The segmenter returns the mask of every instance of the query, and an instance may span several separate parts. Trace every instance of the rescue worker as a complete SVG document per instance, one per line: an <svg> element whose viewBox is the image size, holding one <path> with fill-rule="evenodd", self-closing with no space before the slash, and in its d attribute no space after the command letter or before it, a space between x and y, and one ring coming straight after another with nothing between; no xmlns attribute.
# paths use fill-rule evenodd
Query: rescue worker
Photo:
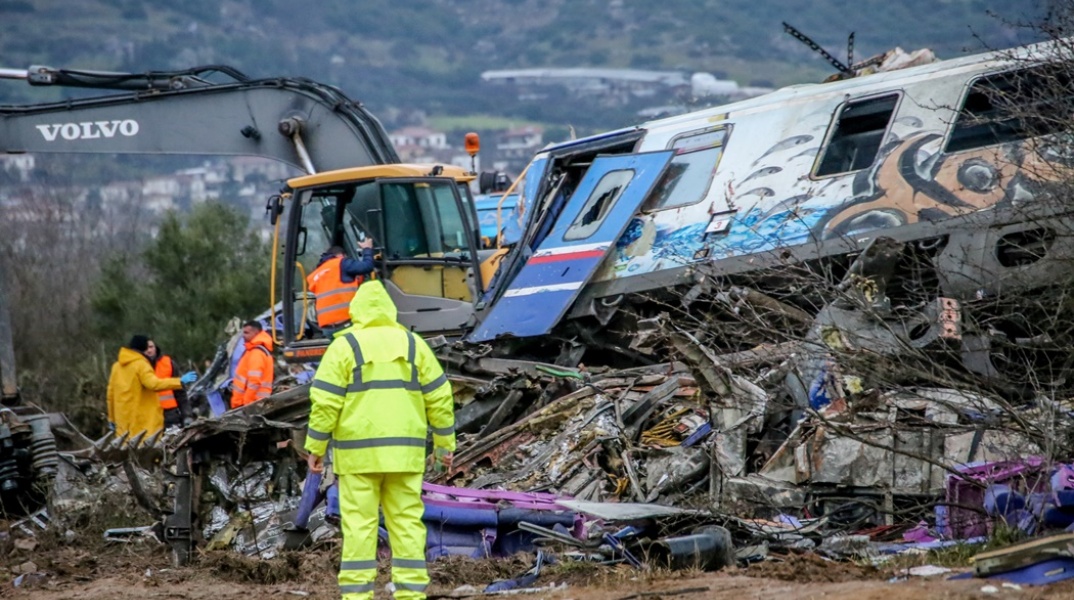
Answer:
<svg viewBox="0 0 1074 600"><path fill-rule="evenodd" d="M156 392L179 389L184 385L192 383L198 378L195 372L189 372L178 378L161 379L156 376L147 354L149 347L149 337L142 335L134 335L126 348L120 348L117 360L112 367L107 390L108 417L118 437L127 434L134 436L144 431L148 437L163 429L163 414Z"/></svg>
<svg viewBox="0 0 1074 600"><path fill-rule="evenodd" d="M310 393L312 405L305 447L311 473L323 472L323 458L331 438L332 466L338 480L343 536L342 560L338 579L343 600L372 600L377 569L378 507L382 508L392 551L391 574L397 600L423 600L429 580L425 565L426 530L422 520L424 508L421 496L427 433L431 428L434 451L433 468L440 472L449 469L455 447L453 393L439 362L423 339L396 322L397 310L380 281L369 281L360 286L348 309L353 324L339 333L329 346L315 374Z"/></svg>
<svg viewBox="0 0 1074 600"><path fill-rule="evenodd" d="M262 327L261 323L254 319L243 324L241 335L245 343L245 350L236 368L232 386L231 408L238 408L265 398L271 395L274 378L274 360L272 356L272 338Z"/></svg>
<svg viewBox="0 0 1074 600"><path fill-rule="evenodd" d="M362 259L352 259L345 256L343 249L339 246L332 246L321 256L318 265L307 277L307 287L314 295L318 326L327 337L331 337L336 333L350 325L348 312L351 300L359 286L375 268L372 249L373 241L368 237L358 243L362 253Z"/></svg>
<svg viewBox="0 0 1074 600"><path fill-rule="evenodd" d="M157 393L163 416L164 427L177 427L183 425L185 418L189 416L185 391L181 388L173 390L164 390ZM154 368L155 375L162 380L180 376L171 357L163 353L162 349L153 340L149 340L146 354Z"/></svg>

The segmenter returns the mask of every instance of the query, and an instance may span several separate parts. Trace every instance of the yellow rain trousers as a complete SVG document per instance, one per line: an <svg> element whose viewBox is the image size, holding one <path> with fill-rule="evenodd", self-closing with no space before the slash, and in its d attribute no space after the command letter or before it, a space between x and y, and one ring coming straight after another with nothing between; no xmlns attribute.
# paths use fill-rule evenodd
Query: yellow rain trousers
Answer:
<svg viewBox="0 0 1074 600"><path fill-rule="evenodd" d="M344 544L338 582L344 600L373 598L373 587L377 572L378 506L382 507L392 549L391 568L392 581L396 589L394 596L397 600L425 599L425 592L430 580L425 565L426 528L421 519L424 509L421 497L422 473L344 474L338 475Z"/></svg>
<svg viewBox="0 0 1074 600"><path fill-rule="evenodd" d="M425 467L426 443L430 429L434 447L455 451L453 392L439 362L425 341L396 322L397 310L379 280L361 284L350 305L351 326L338 333L326 352L311 385L311 411L305 447L312 454L324 456L330 439L333 447L333 469L339 478L341 511L344 539L339 580L343 600L372 600L376 573L378 506L382 509L392 549L392 579L397 600L423 600L429 580L425 566L426 531L422 521L421 481Z"/></svg>

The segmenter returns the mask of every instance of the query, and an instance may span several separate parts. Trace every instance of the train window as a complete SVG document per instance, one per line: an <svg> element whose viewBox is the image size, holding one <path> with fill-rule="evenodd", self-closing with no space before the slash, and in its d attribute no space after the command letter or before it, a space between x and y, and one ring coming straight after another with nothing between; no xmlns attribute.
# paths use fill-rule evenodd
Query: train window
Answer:
<svg viewBox="0 0 1074 600"><path fill-rule="evenodd" d="M587 239L595 233L603 223L605 218L633 178L634 170L618 170L606 173L596 185L574 221L563 236L564 241L573 241Z"/></svg>
<svg viewBox="0 0 1074 600"><path fill-rule="evenodd" d="M675 153L661 179L657 183L650 195L646 209L655 210L693 204L703 199L707 192L722 155L728 132L726 126L721 128L689 133L673 139L669 146Z"/></svg>
<svg viewBox="0 0 1074 600"><path fill-rule="evenodd" d="M982 77L973 82L956 118L945 151L955 152L1015 141L1058 132L1068 127L1074 89L1070 74L1060 67L1044 66Z"/></svg>
<svg viewBox="0 0 1074 600"><path fill-rule="evenodd" d="M870 167L878 155L882 141L894 114L899 97L898 93L884 96L849 102L844 105L836 118L834 131L823 151L814 175L820 177L861 170Z"/></svg>

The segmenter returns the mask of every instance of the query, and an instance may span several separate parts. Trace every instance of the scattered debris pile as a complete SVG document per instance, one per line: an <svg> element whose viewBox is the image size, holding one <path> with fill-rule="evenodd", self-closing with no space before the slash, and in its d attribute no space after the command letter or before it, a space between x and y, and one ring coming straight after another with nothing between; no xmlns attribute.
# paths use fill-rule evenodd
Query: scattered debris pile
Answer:
<svg viewBox="0 0 1074 600"><path fill-rule="evenodd" d="M988 484L1009 482L1025 470L997 468L1043 453L1038 440L1009 424L1018 414L989 396L949 389L911 387L884 391L867 386L868 377L847 375L829 360L829 347L806 343L720 356L685 330L672 330L679 361L624 369L574 367L455 353L452 345L439 345L456 392L459 445L452 470L426 485L426 522L429 528L428 558L459 554L474 557L502 556L554 545L577 559L717 568L735 560L759 560L774 548L812 549L838 557L905 551L988 533ZM297 385L266 400L195 424L165 438L176 463L165 462L171 480L162 536L183 556L195 542L263 557L338 537L338 510L331 478L307 480L300 451L308 407L305 385ZM687 548L722 548L736 557L710 561ZM1037 460L1035 474L1052 468Z"/></svg>
<svg viewBox="0 0 1074 600"><path fill-rule="evenodd" d="M812 550L827 557L880 557L982 539L1001 523L1033 535L1074 526L1074 467L1054 462L1071 437L1071 408L1054 396L1017 390L993 368L993 349L1004 340L963 322L959 301L940 296L909 306L893 302L892 268L901 245L879 237L850 267L837 296L811 312L746 286L714 287L706 282L680 299L682 308L639 319L623 345L592 341L558 346L560 365L505 357L488 347L431 340L448 371L455 395L458 448L451 471L426 483L425 496L429 560L451 555L486 557L538 551L537 573L549 547L574 560L714 569L736 562L762 560L772 549ZM169 543L177 562L185 562L195 546L269 558L284 550L338 541L338 500L330 470L323 478L307 476L302 448L308 415L310 366L280 370L274 396L236 410L224 410L221 395L235 348L223 347L191 394L203 402L196 422L151 438L106 438L51 457L48 441L32 425L42 418L4 416L0 457L21 469L9 486L51 471L54 481L52 506L92 505L94 486L124 486L160 524L109 531L112 541L159 539ZM743 328L765 325L783 336L749 349L725 341ZM961 371L929 371L929 363L954 353ZM601 366L579 364L599 342L610 356ZM723 313L760 317L757 322L720 322ZM26 526L46 521L48 513L34 513Z"/></svg>
<svg viewBox="0 0 1074 600"><path fill-rule="evenodd" d="M983 461L1011 460L1042 452L1035 442L1004 422L1004 411L989 397L952 390L912 388L884 392L862 389L859 380L829 378L831 399L821 406L789 409L772 398L784 396L787 377L772 378L770 370L751 380L727 366L730 362L684 337L684 358L693 364L671 363L626 370L598 372L563 371L553 374L536 370L537 378L520 371L506 389L563 389L557 397L523 412L518 420L495 431L461 435L453 471L441 480L472 487L552 492L594 502L646 502L700 508L738 517L771 518L788 512L803 518L853 512L861 525L894 525L896 508L917 505L921 514L942 503L946 482L958 466Z"/></svg>

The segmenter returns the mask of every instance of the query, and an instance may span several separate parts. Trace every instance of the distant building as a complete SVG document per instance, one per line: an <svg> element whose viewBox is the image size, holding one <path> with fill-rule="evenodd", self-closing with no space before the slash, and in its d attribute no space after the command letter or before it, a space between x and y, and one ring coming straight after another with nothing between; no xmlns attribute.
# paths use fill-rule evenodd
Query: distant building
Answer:
<svg viewBox="0 0 1074 600"><path fill-rule="evenodd" d="M141 196L143 200L143 205L149 210L155 212L162 212L179 207L176 201L182 191L180 183L173 174L146 178L142 183Z"/></svg>
<svg viewBox="0 0 1074 600"><path fill-rule="evenodd" d="M528 161L544 145L543 138L543 129L536 126L526 126L508 129L499 135L496 145L497 157L501 160L513 163L519 161Z"/></svg>
<svg viewBox="0 0 1074 600"><path fill-rule="evenodd" d="M403 128L390 133L389 138L392 144L398 148L410 146L431 150L442 150L448 148L447 140L445 133L422 127L416 127L412 126Z"/></svg>
<svg viewBox="0 0 1074 600"><path fill-rule="evenodd" d="M246 182L250 180L260 180L268 182L279 182L301 174L298 169L280 161L258 157L237 156L229 159L228 163L231 169L231 180L238 182Z"/></svg>
<svg viewBox="0 0 1074 600"><path fill-rule="evenodd" d="M689 81L684 73L676 71L658 71L627 69L587 68L538 68L534 69L500 70L484 71L481 76L483 81L496 84L508 84L522 87L549 86L561 86L576 95L603 95L624 92L639 96L650 95L658 91L689 86Z"/></svg>
<svg viewBox="0 0 1074 600"><path fill-rule="evenodd" d="M35 160L33 155L29 154L6 154L0 156L0 165L7 172L17 174L19 181L24 182L29 182L32 171L35 167Z"/></svg>
<svg viewBox="0 0 1074 600"><path fill-rule="evenodd" d="M126 181L119 181L106 184L98 188L99 199L102 206L112 206L127 202L140 197L142 186L140 182Z"/></svg>
<svg viewBox="0 0 1074 600"><path fill-rule="evenodd" d="M501 85L510 85L516 88L519 100L527 101L540 100L549 96L549 87L561 87L574 97L591 97L608 106L621 105L638 98L667 99L688 97L700 98L718 96L738 99L758 95L772 90L753 88L742 88L733 80L718 79L710 73L700 72L690 74L686 72L625 69L588 68L541 68L537 69L497 70L483 72L481 77L484 82Z"/></svg>

